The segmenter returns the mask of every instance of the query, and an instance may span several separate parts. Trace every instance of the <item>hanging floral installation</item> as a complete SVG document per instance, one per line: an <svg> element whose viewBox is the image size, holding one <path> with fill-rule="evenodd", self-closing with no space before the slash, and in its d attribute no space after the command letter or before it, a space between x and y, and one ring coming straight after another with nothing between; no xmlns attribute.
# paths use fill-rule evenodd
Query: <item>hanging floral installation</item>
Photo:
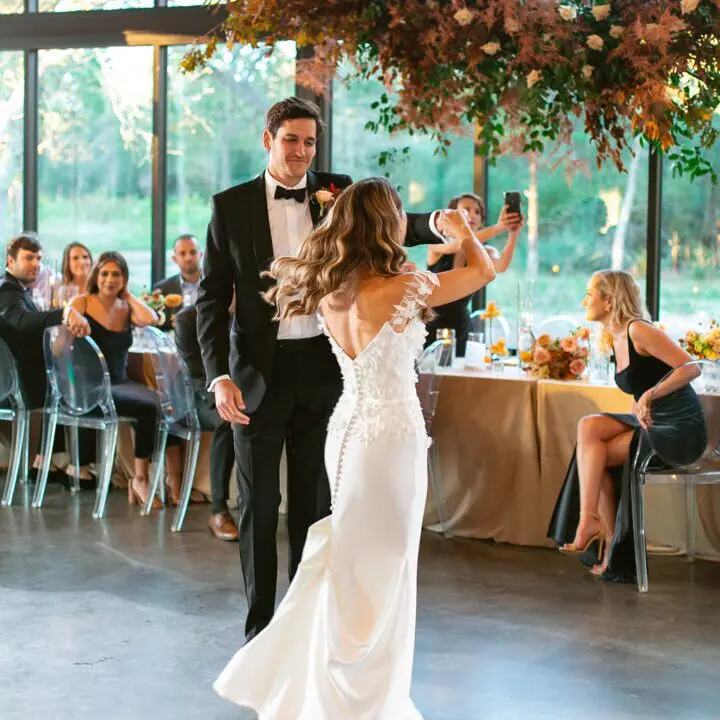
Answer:
<svg viewBox="0 0 720 720"><path fill-rule="evenodd" d="M492 157L510 146L525 152L540 151L568 140L573 123L580 121L595 148L598 166L608 159L623 171L622 152L638 134L668 156L675 172L695 177L710 174L716 183L720 169L712 167L706 156L720 132L720 0L477 0L230 0L222 6L226 15L217 30L187 54L182 65L188 73L203 65L222 44L264 45L271 51L276 42L291 39L316 51L311 59L298 61L299 81L320 95L328 88L342 60L351 60L357 79L381 78L389 90L376 99L377 122L370 123L370 130L407 130L431 133L444 146L463 124L478 123L481 152Z"/></svg>

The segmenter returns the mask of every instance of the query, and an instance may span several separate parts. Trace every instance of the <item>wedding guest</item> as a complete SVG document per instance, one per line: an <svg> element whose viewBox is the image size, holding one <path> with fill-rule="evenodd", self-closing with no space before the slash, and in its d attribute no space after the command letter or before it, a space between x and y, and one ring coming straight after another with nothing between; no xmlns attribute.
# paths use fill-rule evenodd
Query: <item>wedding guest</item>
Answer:
<svg viewBox="0 0 720 720"><path fill-rule="evenodd" d="M90 332L88 321L75 309L39 311L32 298L30 287L40 273L43 249L39 240L33 233L23 233L10 241L6 253L6 272L0 283L0 336L7 344L16 360L23 388L23 394L30 409L42 408L45 403L47 380L43 346L43 336L46 328L65 324L75 336L82 337ZM54 448L57 453L63 448L63 434L58 433ZM35 467L39 467L40 457L35 460Z"/></svg>
<svg viewBox="0 0 720 720"><path fill-rule="evenodd" d="M62 287L69 287L74 286L77 290L77 294L81 294L87 292L87 285L93 262L93 257L91 251L84 244L77 242L72 242L65 247L63 251L61 272L62 278Z"/></svg>
<svg viewBox="0 0 720 720"><path fill-rule="evenodd" d="M506 231L509 232L508 242L502 252L491 246L485 246L497 273L505 272L510 265L515 251L519 234L518 229L522 219L520 215L508 213L507 208L503 208L496 224L485 228L486 210L483 200L477 194L465 193L451 199L447 207L453 210L457 209L465 211L468 221L478 240L485 245L491 239ZM427 324L428 332L426 347L436 340L437 329L454 329L456 338L456 354L460 357L464 357L468 334L471 330L470 313L470 297L466 297L435 309L436 317ZM442 245L431 245L428 250L428 270L438 273L465 266L466 262L464 254L456 242Z"/></svg>
<svg viewBox="0 0 720 720"><path fill-rule="evenodd" d="M91 251L83 244L79 242L72 242L63 249L61 268L61 283L56 288L57 307L63 308L74 296L86 292L88 279L92 266L93 259ZM94 455L94 433L81 432L80 453L81 457L89 458ZM81 465L78 476L81 481L91 481L92 477L89 468L85 465ZM71 463L66 469L66 473L70 476L74 475L74 468ZM89 442L90 446L86 448L81 447Z"/></svg>
<svg viewBox="0 0 720 720"><path fill-rule="evenodd" d="M192 234L183 234L175 239L173 246L172 260L178 267L180 272L164 279L154 285L154 290L160 290L163 295L178 294L184 298L189 296L194 299L197 295L201 274L202 252L197 239Z"/></svg>
<svg viewBox="0 0 720 720"><path fill-rule="evenodd" d="M548 535L565 553L579 554L584 564L593 565L592 572L603 579L618 582L632 582L635 578L635 568L629 483L636 481L631 471L637 454L640 462L654 449L669 467L692 462L701 456L707 444L707 432L698 399L689 382L700 373L694 368L683 369L666 378L671 371L691 359L673 340L649 321L639 288L628 272L605 270L591 276L584 304L587 320L600 322L612 343L617 369L615 381L619 388L634 397L632 414L597 414L584 417L578 424L576 449L572 459L549 526ZM652 421L663 416L662 427Z"/></svg>
<svg viewBox="0 0 720 720"><path fill-rule="evenodd" d="M128 486L128 499L130 504L146 504L149 490L149 460L155 444L160 404L157 394L147 386L130 380L127 374L128 351L132 344L132 326L144 327L158 322L154 311L128 290L129 274L126 260L119 252L102 252L92 269L88 280L87 293L73 298L69 306L83 315L89 323L92 338L103 352L110 377L112 395L118 415L132 418L135 422L134 475ZM168 473L179 474L180 470L172 466L173 459L168 457ZM171 435L168 439L168 448L180 442L179 438ZM154 507L162 506L157 498L153 502Z"/></svg>
<svg viewBox="0 0 720 720"><path fill-rule="evenodd" d="M195 307L183 308L176 316L175 329L175 341L179 352L189 369L193 382L196 407L202 429L213 432L210 455L211 513L208 522L209 528L215 537L221 540L234 541L238 540L238 528L228 509L229 485L235 459L233 433L231 424L220 417L215 406L214 394L208 391L197 332L197 311ZM171 479L171 495L176 501L179 495L180 485L179 479ZM179 456L176 463L180 464Z"/></svg>

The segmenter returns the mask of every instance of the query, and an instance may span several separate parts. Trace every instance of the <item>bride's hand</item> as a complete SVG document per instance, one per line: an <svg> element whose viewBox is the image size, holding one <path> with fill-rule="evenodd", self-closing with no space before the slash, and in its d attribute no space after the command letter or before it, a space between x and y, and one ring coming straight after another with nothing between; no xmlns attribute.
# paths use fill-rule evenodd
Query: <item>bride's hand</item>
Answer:
<svg viewBox="0 0 720 720"><path fill-rule="evenodd" d="M472 233L472 230L468 222L466 212L462 210L444 210L441 214L438 220L438 229L445 235L454 239L458 238L464 234L463 231L466 230Z"/></svg>

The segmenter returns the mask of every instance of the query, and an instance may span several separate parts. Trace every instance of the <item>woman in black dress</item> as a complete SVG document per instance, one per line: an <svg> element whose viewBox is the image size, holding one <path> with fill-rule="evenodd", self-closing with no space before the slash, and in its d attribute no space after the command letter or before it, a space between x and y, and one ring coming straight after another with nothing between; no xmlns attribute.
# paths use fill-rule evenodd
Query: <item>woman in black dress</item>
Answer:
<svg viewBox="0 0 720 720"><path fill-rule="evenodd" d="M152 309L131 294L128 289L129 270L124 257L118 252L104 252L98 258L88 278L87 293L74 298L71 305L85 315L90 325L92 338L103 352L111 382L112 395L118 415L133 418L135 422L135 448L134 475L128 486L128 499L131 504L137 503L145 505L149 490L149 462L155 443L160 405L158 396L151 388L128 379L127 372L128 351L132 344L132 325L145 326L157 323L157 315ZM177 444L180 440L173 436L168 436L168 446ZM153 501L156 508L161 506L157 498Z"/></svg>
<svg viewBox="0 0 720 720"><path fill-rule="evenodd" d="M682 369L658 385L671 370L691 360L690 356L648 320L638 286L627 272L605 270L592 275L584 302L587 320L600 322L612 342L617 369L615 381L619 388L634 397L633 414L602 414L586 416L578 424L576 450L572 459L549 526L548 536L559 545L561 551L581 555L581 560L603 579L618 582L632 582L635 578L635 568L630 497L633 464L639 447L640 461L654 449L662 458L653 458L654 467L670 467L691 463L701 456L707 444L707 432L698 398L689 383L700 373L694 368ZM677 419L658 427L653 422L653 416Z"/></svg>
<svg viewBox="0 0 720 720"><path fill-rule="evenodd" d="M485 227L486 215L485 203L478 195L467 193L451 198L447 208L465 210L469 224L475 233L478 240L484 244L504 231L510 232L508 242L501 253L496 248L489 246L486 249L494 265L496 273L501 273L507 270L513 258L522 221L521 216L507 213L507 208L503 208L495 226ZM468 334L472 330L470 319L470 296L448 304L435 308L436 317L427 324L428 334L425 342L426 347L436 340L437 329L454 329L456 337L456 355L464 358ZM430 246L428 253L428 269L435 273L445 272L465 265L465 255L456 242Z"/></svg>

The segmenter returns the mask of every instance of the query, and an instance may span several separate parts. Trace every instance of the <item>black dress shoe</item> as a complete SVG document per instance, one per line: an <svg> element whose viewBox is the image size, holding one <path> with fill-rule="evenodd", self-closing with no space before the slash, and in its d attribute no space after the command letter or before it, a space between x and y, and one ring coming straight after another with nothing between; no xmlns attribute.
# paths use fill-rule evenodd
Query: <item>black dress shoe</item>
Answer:
<svg viewBox="0 0 720 720"><path fill-rule="evenodd" d="M51 469L48 474L48 484L61 484L65 489L69 489L71 486L71 479L63 471L56 469ZM40 472L39 469L31 468L28 472L29 481L34 484L37 484Z"/></svg>

